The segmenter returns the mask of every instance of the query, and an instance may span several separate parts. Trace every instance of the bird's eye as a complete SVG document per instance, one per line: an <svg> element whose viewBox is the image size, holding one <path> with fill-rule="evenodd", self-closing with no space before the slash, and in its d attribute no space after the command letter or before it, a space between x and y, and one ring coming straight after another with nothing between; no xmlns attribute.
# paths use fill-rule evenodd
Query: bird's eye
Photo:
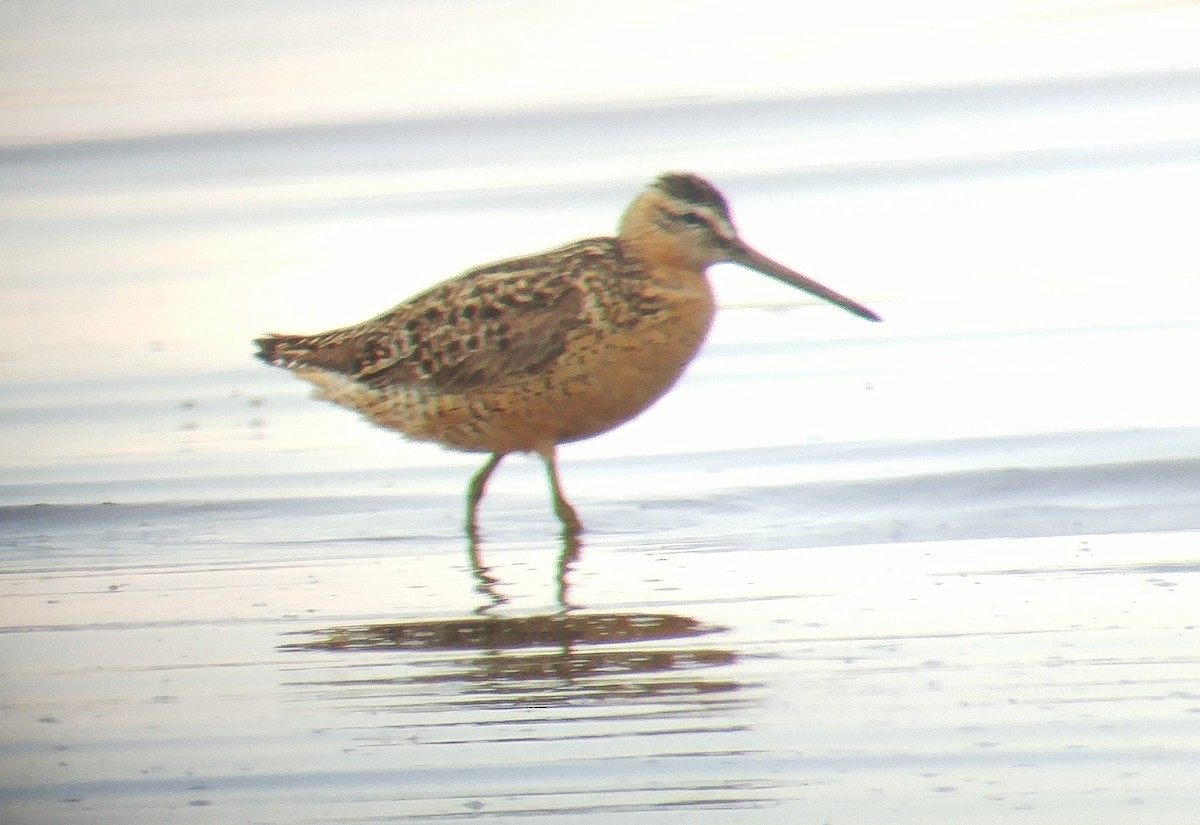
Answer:
<svg viewBox="0 0 1200 825"><path fill-rule="evenodd" d="M702 214L695 212L687 212L679 215L678 217L681 222L692 226L704 228L710 226L708 221Z"/></svg>

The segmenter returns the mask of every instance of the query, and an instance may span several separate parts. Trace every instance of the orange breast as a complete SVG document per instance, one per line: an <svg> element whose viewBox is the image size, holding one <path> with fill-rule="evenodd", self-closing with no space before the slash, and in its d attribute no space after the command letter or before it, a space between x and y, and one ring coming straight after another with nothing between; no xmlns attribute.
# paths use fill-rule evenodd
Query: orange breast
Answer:
<svg viewBox="0 0 1200 825"><path fill-rule="evenodd" d="M658 311L631 328L598 333L593 340L581 339L555 367L559 410L551 417L557 419L556 442L579 440L603 432L625 422L643 411L673 386L700 348L710 327L713 315L713 301L706 279L700 278L701 289L672 288L659 290Z"/></svg>

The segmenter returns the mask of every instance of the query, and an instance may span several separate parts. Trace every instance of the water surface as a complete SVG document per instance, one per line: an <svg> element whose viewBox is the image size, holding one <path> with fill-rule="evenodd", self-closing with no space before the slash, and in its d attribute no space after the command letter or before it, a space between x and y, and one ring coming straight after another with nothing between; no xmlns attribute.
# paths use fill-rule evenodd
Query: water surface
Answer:
<svg viewBox="0 0 1200 825"><path fill-rule="evenodd" d="M664 821L1185 823L1195 809L1200 730L1196 589L1200 584L1200 434L1189 371L1200 341L1191 212L1170 206L1199 183L1194 84L1164 77L1018 90L691 105L186 135L4 150L0 228L5 251L0 467L0 807L13 823L128 822ZM467 265L609 230L628 196L662 167L699 167L729 192L747 237L766 251L880 310L887 322L873 326L726 267L714 273L725 308L708 346L675 392L628 427L561 451L564 483L589 528L578 547L558 537L538 463L515 458L503 464L484 506L478 545L462 536L462 492L479 459L407 443L307 397L301 383L251 361L249 339L268 329L315 329L358 320Z"/></svg>

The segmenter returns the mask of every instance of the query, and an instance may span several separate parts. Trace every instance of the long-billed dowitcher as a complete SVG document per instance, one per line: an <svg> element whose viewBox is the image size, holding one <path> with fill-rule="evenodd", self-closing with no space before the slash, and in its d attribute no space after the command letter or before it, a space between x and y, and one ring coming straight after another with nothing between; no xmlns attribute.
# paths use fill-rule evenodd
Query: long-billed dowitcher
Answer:
<svg viewBox="0 0 1200 825"><path fill-rule="evenodd" d="M709 182L692 173L664 173L631 202L620 222L617 236L586 239L536 255L492 263L466 271L363 323L312 335L270 335L257 339L259 359L290 370L316 386L315 395L356 411L382 427L459 450L492 454L468 485L467 531L477 535L477 510L489 478L503 457L512 452L538 453L545 465L556 513L568 535L578 534L582 524L563 494L556 465L556 446L605 432L641 413L675 383L706 337L714 313L714 298L706 273L711 264L731 261L772 277L874 322L881 319L873 311L756 252L737 235L725 197Z"/></svg>

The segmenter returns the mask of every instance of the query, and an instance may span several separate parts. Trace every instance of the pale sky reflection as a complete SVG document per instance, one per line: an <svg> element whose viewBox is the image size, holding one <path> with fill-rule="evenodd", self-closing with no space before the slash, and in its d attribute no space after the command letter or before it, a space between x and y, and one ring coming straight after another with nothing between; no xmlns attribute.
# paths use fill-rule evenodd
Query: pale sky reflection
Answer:
<svg viewBox="0 0 1200 825"><path fill-rule="evenodd" d="M1195 41L1200 9L1195 3L1017 0L991 5L928 0L911 3L778 4L770 0L750 0L733 7L723 0L618 1L604 4L535 0L501 4L476 0L454 2L254 4L231 2L189 4L94 0L89 2L6 3L0 6L0 59L4 75L0 145L121 135L401 117L419 114L705 97L750 97L791 95L1170 69L1200 66Z"/></svg>

